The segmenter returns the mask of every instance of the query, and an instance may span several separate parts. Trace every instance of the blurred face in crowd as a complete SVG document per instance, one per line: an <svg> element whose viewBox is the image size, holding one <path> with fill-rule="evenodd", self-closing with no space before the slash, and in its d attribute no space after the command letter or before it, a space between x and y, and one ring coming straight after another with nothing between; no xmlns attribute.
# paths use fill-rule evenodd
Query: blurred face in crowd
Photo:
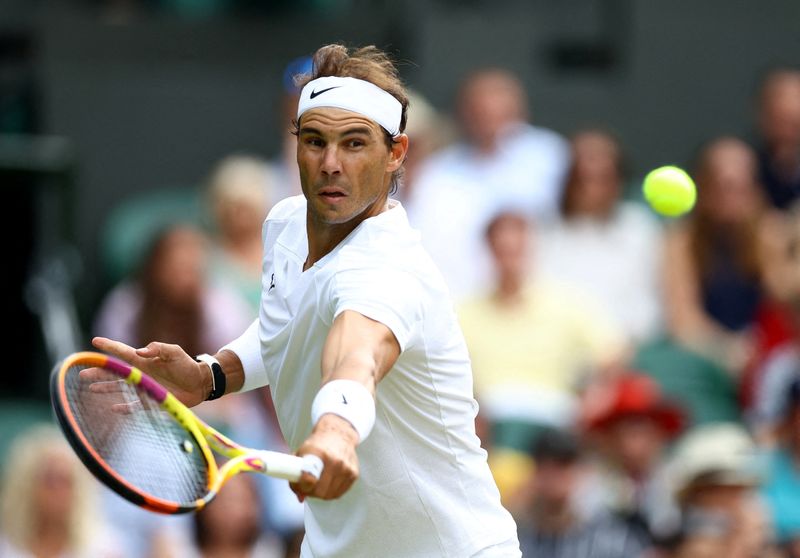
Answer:
<svg viewBox="0 0 800 558"><path fill-rule="evenodd" d="M736 225L748 222L757 212L761 203L757 178L757 162L753 151L745 144L739 140L726 138L714 142L704 151L698 177L698 209L719 225Z"/></svg>
<svg viewBox="0 0 800 558"><path fill-rule="evenodd" d="M690 511L689 517L695 517L702 522L704 517L716 523L715 532L701 533L690 538L686 546L701 549L715 548L718 552L713 556L737 556L748 557L763 556L771 531L767 513L754 496L753 488L746 486L729 486L716 484L707 484L690 489L683 501L683 506ZM690 558L694 556L685 550L679 556ZM703 526L688 526L696 529ZM707 556L698 552L697 556Z"/></svg>
<svg viewBox="0 0 800 558"><path fill-rule="evenodd" d="M732 512L740 509L746 504L746 500L751 493L750 488L741 486L734 486L718 485L708 484L710 485L700 486L693 488L690 495L687 499L687 505L694 507L712 511L725 512Z"/></svg>
<svg viewBox="0 0 800 558"><path fill-rule="evenodd" d="M572 139L573 164L570 205L573 214L600 217L605 217L611 212L621 194L620 153L618 145L609 135L596 131L587 131L577 135Z"/></svg>
<svg viewBox="0 0 800 558"><path fill-rule="evenodd" d="M187 227L179 227L167 233L156 249L150 271L154 285L165 300L178 305L187 305L198 299L201 295L204 282L204 273L206 261L206 243L204 238L199 232Z"/></svg>
<svg viewBox="0 0 800 558"><path fill-rule="evenodd" d="M35 486L36 491L34 495L34 508L40 521L47 523L61 523L67 520L74 504L75 474L75 459L67 447L55 447L47 449L41 459Z"/></svg>
<svg viewBox="0 0 800 558"><path fill-rule="evenodd" d="M214 204L214 211L221 235L224 239L234 241L246 240L255 237L260 238L262 224L267 215L269 204L267 192L269 177L266 165L254 159L241 157L228 159L216 170L212 183L212 192Z"/></svg>
<svg viewBox="0 0 800 558"><path fill-rule="evenodd" d="M646 478L654 469L660 460L666 443L666 434L657 422L648 416L640 415L630 415L616 419L610 426L608 434L608 443L612 458L627 474L636 479Z"/></svg>
<svg viewBox="0 0 800 558"><path fill-rule="evenodd" d="M533 499L538 504L546 509L561 510L568 507L581 479L582 467L578 461L568 462L563 462L551 459L544 459L536 462L535 471L533 475L532 488Z"/></svg>
<svg viewBox="0 0 800 558"><path fill-rule="evenodd" d="M490 226L487 236L491 253L494 261L498 276L503 277L520 277L525 274L529 253L529 225L523 216L515 214L507 213L496 218Z"/></svg>
<svg viewBox="0 0 800 558"><path fill-rule="evenodd" d="M766 81L762 90L759 120L761 132L769 146L775 149L786 149L795 150L800 149L800 72L783 71L773 74Z"/></svg>
<svg viewBox="0 0 800 558"><path fill-rule="evenodd" d="M482 151L493 151L499 138L507 127L526 118L524 92L518 80L508 72L501 70L487 70L474 75L466 82L461 91L459 101L459 116L463 130L469 141Z"/></svg>
<svg viewBox="0 0 800 558"><path fill-rule="evenodd" d="M383 210L388 196L391 174L401 167L409 142L404 134L388 149L384 131L376 122L355 112L333 108L315 108L304 113L299 124L297 156L303 193L308 201L308 212L310 220L321 225L335 225L357 221L376 215Z"/></svg>
<svg viewBox="0 0 800 558"><path fill-rule="evenodd" d="M253 479L245 475L239 475L232 478L209 506L200 513L204 514L203 523L210 543L233 546L248 546L257 540L260 527L260 505Z"/></svg>

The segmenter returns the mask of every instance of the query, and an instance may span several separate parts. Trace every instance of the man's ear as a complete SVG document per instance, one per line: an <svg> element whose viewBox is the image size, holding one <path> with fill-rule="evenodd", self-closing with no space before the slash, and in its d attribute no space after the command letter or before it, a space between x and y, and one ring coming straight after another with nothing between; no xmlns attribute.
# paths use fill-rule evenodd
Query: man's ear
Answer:
<svg viewBox="0 0 800 558"><path fill-rule="evenodd" d="M389 163L388 161L386 172L392 173L400 168L404 161L409 147L409 137L405 134L401 134L392 140L391 146Z"/></svg>

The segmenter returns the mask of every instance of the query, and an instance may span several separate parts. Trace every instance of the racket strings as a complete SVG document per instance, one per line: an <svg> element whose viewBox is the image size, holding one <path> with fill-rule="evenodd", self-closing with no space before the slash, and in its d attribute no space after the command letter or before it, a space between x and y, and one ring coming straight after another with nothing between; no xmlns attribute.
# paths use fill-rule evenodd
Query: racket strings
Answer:
<svg viewBox="0 0 800 558"><path fill-rule="evenodd" d="M72 413L82 434L97 455L107 466L141 493L179 504L190 504L208 492L208 467L201 450L194 438L167 412L145 392L121 380L111 372L95 368L91 372L91 378L82 378L80 372L86 366L73 366L64 379ZM91 384L98 384L95 389L90 389Z"/></svg>

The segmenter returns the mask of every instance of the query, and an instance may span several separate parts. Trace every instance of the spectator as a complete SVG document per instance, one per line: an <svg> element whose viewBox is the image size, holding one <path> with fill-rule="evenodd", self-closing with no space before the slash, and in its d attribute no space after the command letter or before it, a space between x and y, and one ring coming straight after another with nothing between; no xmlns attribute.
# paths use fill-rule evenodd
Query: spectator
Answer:
<svg viewBox="0 0 800 558"><path fill-rule="evenodd" d="M597 450L594 481L583 495L583 505L589 509L607 509L630 523L659 538L673 528L677 520L675 510L668 505L669 488L663 465L668 443L680 433L686 421L684 414L680 407L663 396L657 384L649 377L636 373L629 373L602 386L597 386L586 395L585 402L584 425L587 435Z"/></svg>
<svg viewBox="0 0 800 558"><path fill-rule="evenodd" d="M768 231L770 249L765 250L765 275L772 299L770 307L774 317L780 317L780 327L773 327L774 332L762 326L766 332L762 333L760 343L765 346L763 356L757 364L751 378L754 389L752 414L753 426L759 442L769 444L774 441L785 413L786 400L785 395L793 379L800 376L800 249L800 206L793 210L782 214L770 216L771 225ZM771 339L764 333L771 333Z"/></svg>
<svg viewBox="0 0 800 558"><path fill-rule="evenodd" d="M206 284L207 243L202 234L189 226L179 225L162 231L153 242L137 279L123 282L112 290L103 302L96 321L95 330L98 335L110 337L135 346L143 346L155 339L182 345L191 354L214 352L228 340L247 327L252 317L245 305L232 293Z"/></svg>
<svg viewBox="0 0 800 558"><path fill-rule="evenodd" d="M762 292L759 267L758 232L763 211L757 180L757 163L753 151L737 138L720 138L709 144L702 152L696 172L698 199L695 211L689 218L672 228L667 235L664 269L669 328L674 337L686 347L714 360L733 373L740 372L751 350L752 341L748 329L755 319Z"/></svg>
<svg viewBox="0 0 800 558"><path fill-rule="evenodd" d="M770 72L762 84L759 101L758 123L761 139L758 151L760 178L769 202L776 208L785 209L800 198L800 70L782 69Z"/></svg>
<svg viewBox="0 0 800 558"><path fill-rule="evenodd" d="M127 556L125 546L120 544L114 532L101 521L96 505L97 485L58 432L51 426L40 426L32 429L19 436L11 446L4 473L0 501L0 555L4 558L54 558L67 556L77 558L121 558Z"/></svg>
<svg viewBox="0 0 800 558"><path fill-rule="evenodd" d="M500 208L512 206L541 221L555 217L559 192L568 161L568 145L557 133L526 124L525 93L518 79L508 72L497 69L487 69L473 73L461 86L458 101L458 115L464 137L463 141L447 148L430 158L415 179L414 198L407 203L411 225L421 230L423 243L442 272L455 300L459 300L488 284L490 272L489 258L482 237L489 220ZM448 227L441 227L443 210L447 216Z"/></svg>
<svg viewBox="0 0 800 558"><path fill-rule="evenodd" d="M254 482L254 477L246 475L238 475L227 482L224 488L208 506L194 515L194 539L191 551L184 553L180 558L278 558L284 556L283 545L279 539L261 534L262 510Z"/></svg>
<svg viewBox="0 0 800 558"><path fill-rule="evenodd" d="M408 122L405 133L409 136L410 144L415 147L409 151L403 166L402 182L399 191L392 195L406 205L413 204L418 173L425 167L424 163L434 154L451 142L454 133L451 121L442 115L419 93L410 89L409 94Z"/></svg>
<svg viewBox="0 0 800 558"><path fill-rule="evenodd" d="M797 549L800 545L800 469L798 465L800 457L800 368L794 370L794 375L783 384L784 388L781 392L782 400L775 411L779 416L777 443L776 447L770 451L766 481L763 488L763 494L771 511L778 541L782 544Z"/></svg>
<svg viewBox="0 0 800 558"><path fill-rule="evenodd" d="M217 230L216 242L210 263L210 273L215 282L241 295L251 307L253 320L257 316L261 292L261 265L263 254L263 246L261 234L262 225L273 202L276 178L274 173L266 163L256 158L247 156L229 156L221 161L214 170L210 182L210 197Z"/></svg>
<svg viewBox="0 0 800 558"><path fill-rule="evenodd" d="M682 515L681 531L672 556L692 558L696 557L757 558L772 556L769 525L765 511L756 499L754 490L760 482L755 444L747 432L740 426L730 423L706 424L691 430L678 444L670 462L674 490Z"/></svg>
<svg viewBox="0 0 800 558"><path fill-rule="evenodd" d="M576 404L575 393L586 372L609 368L623 357L624 340L589 300L565 287L545 280L531 279L529 272L529 244L531 236L528 220L518 213L502 212L491 221L486 233L496 272L495 284L491 290L464 302L459 308L459 317L472 361L476 393L493 428L494 445L524 449L533 431L542 426L566 426L572 423Z"/></svg>
<svg viewBox="0 0 800 558"><path fill-rule="evenodd" d="M631 339L638 342L648 339L660 330L662 318L659 283L662 245L661 229L648 210L636 203L623 201L623 157L619 144L610 134L596 130L585 130L572 137L572 162L560 203L561 219L542 229L537 254L541 273L584 290L604 305L618 327Z"/></svg>
<svg viewBox="0 0 800 558"><path fill-rule="evenodd" d="M567 432L552 430L542 434L534 444L532 452L536 466L529 483L526 506L516 514L523 557L573 558L636 558L643 555L649 544L646 535L607 513L591 518L583 517L576 506L577 492L581 490L585 475L582 451L576 438Z"/></svg>
<svg viewBox="0 0 800 558"><path fill-rule="evenodd" d="M765 286L770 296L779 303L792 302L800 293L800 201L784 212L770 212L765 218L760 233L761 243L762 265Z"/></svg>

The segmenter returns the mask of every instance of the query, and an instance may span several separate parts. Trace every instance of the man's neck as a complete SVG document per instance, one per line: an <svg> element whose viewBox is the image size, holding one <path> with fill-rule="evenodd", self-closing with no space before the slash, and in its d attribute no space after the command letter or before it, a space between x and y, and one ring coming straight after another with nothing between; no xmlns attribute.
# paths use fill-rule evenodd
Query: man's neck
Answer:
<svg viewBox="0 0 800 558"><path fill-rule="evenodd" d="M389 207L388 199L384 199L382 203L378 204L376 209L370 208L351 220L340 224L330 224L317 222L308 212L306 223L308 242L308 255L303 267L304 272L329 253L338 245L363 221L386 211Z"/></svg>
<svg viewBox="0 0 800 558"><path fill-rule="evenodd" d="M524 276L515 274L504 274L498 280L494 295L495 300L502 306L515 307L523 299Z"/></svg>

